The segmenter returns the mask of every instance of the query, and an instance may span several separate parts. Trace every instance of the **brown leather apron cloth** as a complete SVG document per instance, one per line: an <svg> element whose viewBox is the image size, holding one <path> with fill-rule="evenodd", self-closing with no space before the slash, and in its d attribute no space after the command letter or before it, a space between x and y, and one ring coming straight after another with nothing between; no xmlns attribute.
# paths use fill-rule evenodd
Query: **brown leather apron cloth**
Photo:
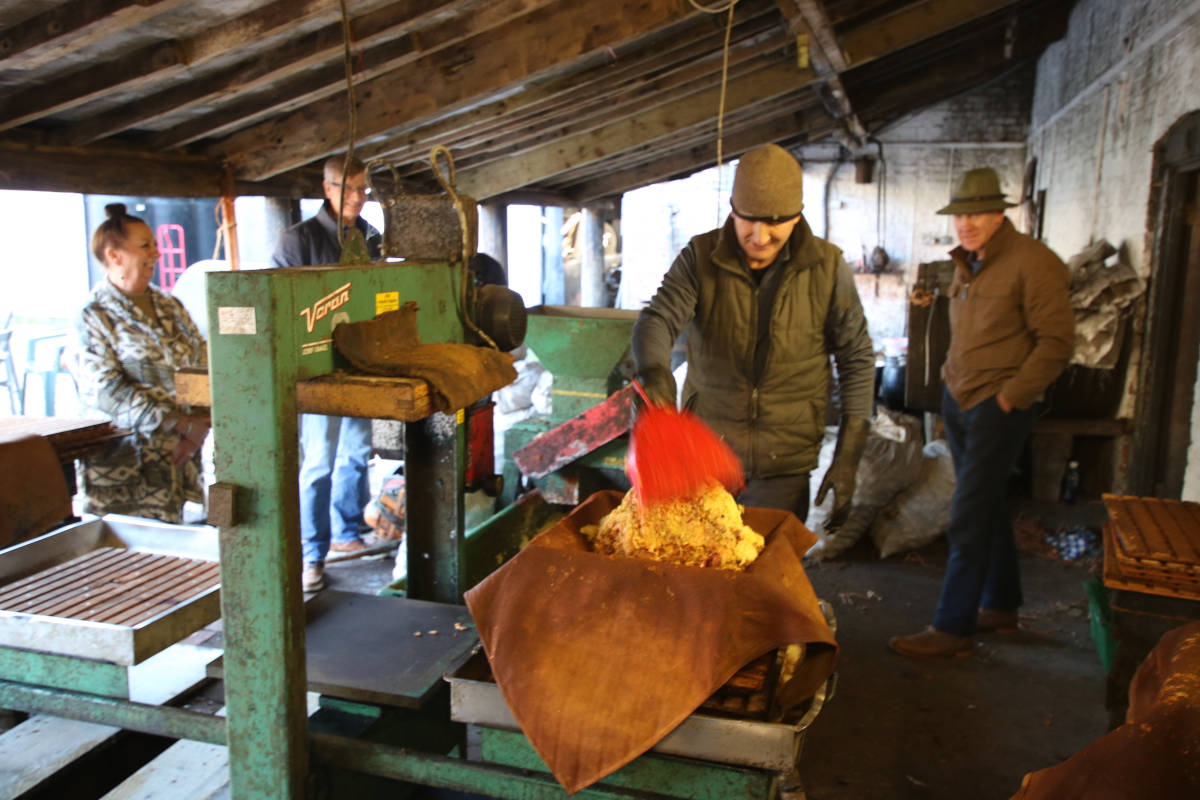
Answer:
<svg viewBox="0 0 1200 800"><path fill-rule="evenodd" d="M1167 632L1136 672L1130 686L1126 723L1090 744L1062 763L1027 775L1013 800L1125 800L1129 798L1200 798L1200 622L1194 622Z"/></svg>
<svg viewBox="0 0 1200 800"><path fill-rule="evenodd" d="M333 329L335 347L360 371L369 374L423 379L430 385L432 405L435 411L446 412L465 408L487 394L512 382L517 376L511 356L494 349L456 343L423 344L418 334L416 302L407 302L398 310L386 312L370 320L340 324Z"/></svg>
<svg viewBox="0 0 1200 800"><path fill-rule="evenodd" d="M538 536L516 556L465 595L500 691L529 741L568 793L580 790L623 766L656 744L748 662L782 645L806 643L808 656L787 688L790 695L808 698L833 670L837 647L800 560L816 538L790 512L747 508L743 520L766 538L766 549L744 573L593 554L579 528L596 522L620 503L621 492L607 491L592 495L566 518Z"/></svg>
<svg viewBox="0 0 1200 800"><path fill-rule="evenodd" d="M59 523L72 516L71 493L68 489L61 464L51 444L43 436L30 436L12 441L0 442L0 498L0 548L49 531Z"/></svg>

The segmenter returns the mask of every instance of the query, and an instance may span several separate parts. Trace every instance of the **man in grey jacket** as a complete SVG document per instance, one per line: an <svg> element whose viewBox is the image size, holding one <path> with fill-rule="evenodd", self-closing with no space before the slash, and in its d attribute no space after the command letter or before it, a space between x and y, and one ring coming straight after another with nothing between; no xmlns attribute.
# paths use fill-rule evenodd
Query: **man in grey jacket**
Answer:
<svg viewBox="0 0 1200 800"><path fill-rule="evenodd" d="M635 324L631 343L638 377L652 402L674 406L677 388L668 363L674 340L686 329L687 376L681 401L723 437L742 461L748 484L737 500L744 505L785 509L805 520L809 503L809 473L816 466L824 431L826 401L831 378L830 355L836 362L842 414L835 456L816 497L818 504L832 488L835 503L827 528L838 528L848 515L855 486L855 476L868 431L874 388L874 352L852 273L837 247L813 235L802 215L802 169L793 156L781 147L767 144L744 155L736 170L731 199L732 212L722 227L693 238L679 253L656 293Z"/></svg>
<svg viewBox="0 0 1200 800"><path fill-rule="evenodd" d="M302 579L304 591L317 591L324 587L324 562L329 550L340 553L361 552L368 547L359 537L367 529L362 512L370 499L368 461L371 450L371 420L313 414L301 414L300 521L304 568ZM272 257L272 267L338 264L349 233L361 233L372 261L380 257L381 234L359 216L368 196L365 164L336 155L325 162L323 186L325 201L318 214L283 231Z"/></svg>

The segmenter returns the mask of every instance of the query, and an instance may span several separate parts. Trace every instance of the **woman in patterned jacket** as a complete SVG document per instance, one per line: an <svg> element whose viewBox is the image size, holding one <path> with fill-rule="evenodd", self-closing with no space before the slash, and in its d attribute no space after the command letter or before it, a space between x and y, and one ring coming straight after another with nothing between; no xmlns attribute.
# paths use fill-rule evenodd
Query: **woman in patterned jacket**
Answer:
<svg viewBox="0 0 1200 800"><path fill-rule="evenodd" d="M94 288L76 323L79 345L75 369L85 409L107 417L130 433L84 461L85 511L97 514L120 513L180 523L184 501L202 502L200 449L209 428L209 418L175 402L174 373L178 368L206 365L206 343L182 303L150 284L159 255L152 232L143 220L126 214L124 203L106 205L107 220L96 229L91 240L92 253L105 267L106 279Z"/></svg>

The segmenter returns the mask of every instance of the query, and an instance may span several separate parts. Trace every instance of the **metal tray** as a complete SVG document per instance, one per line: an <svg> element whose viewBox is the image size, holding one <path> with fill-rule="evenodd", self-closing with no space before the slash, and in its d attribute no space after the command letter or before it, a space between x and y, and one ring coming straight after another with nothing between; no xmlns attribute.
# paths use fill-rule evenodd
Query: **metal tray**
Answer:
<svg viewBox="0 0 1200 800"><path fill-rule="evenodd" d="M0 607L0 645L109 662L127 666L139 663L220 617L218 529L207 526L181 526L114 514L99 518L92 517L0 551L0 598L7 589L10 596L26 583L39 582L38 590L55 602L8 602L9 608ZM106 590L108 611L99 612L100 602L84 594L81 587L92 578L77 578L101 557L124 569L122 582L111 582ZM76 567L62 566L77 559Z"/></svg>
<svg viewBox="0 0 1200 800"><path fill-rule="evenodd" d="M783 772L793 768L802 748L805 733L832 692L835 678L831 676L815 694L808 709L796 723L789 724L737 719L694 712L652 748L652 752ZM490 670L481 651L455 672L444 677L450 683L451 720L514 731L520 730L498 687L490 678Z"/></svg>

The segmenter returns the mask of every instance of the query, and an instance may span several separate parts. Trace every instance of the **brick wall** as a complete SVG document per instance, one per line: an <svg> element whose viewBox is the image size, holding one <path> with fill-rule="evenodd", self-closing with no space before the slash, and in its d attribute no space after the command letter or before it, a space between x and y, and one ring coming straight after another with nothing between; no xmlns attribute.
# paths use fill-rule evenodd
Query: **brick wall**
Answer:
<svg viewBox="0 0 1200 800"><path fill-rule="evenodd" d="M1149 276L1153 221L1146 220L1150 200L1153 147L1182 115L1200 108L1200 0L1081 0L1072 12L1066 38L1048 48L1039 62L1033 100L1029 148L1038 159L1037 187L1046 191L1045 240L1064 257L1073 254L1100 237L1123 249L1129 262L1145 277ZM1133 416L1142 319L1134 325L1134 353L1119 416ZM1200 452L1192 441L1184 490L1185 499L1200 500ZM1194 403L1192 430L1200 430L1200 403Z"/></svg>

